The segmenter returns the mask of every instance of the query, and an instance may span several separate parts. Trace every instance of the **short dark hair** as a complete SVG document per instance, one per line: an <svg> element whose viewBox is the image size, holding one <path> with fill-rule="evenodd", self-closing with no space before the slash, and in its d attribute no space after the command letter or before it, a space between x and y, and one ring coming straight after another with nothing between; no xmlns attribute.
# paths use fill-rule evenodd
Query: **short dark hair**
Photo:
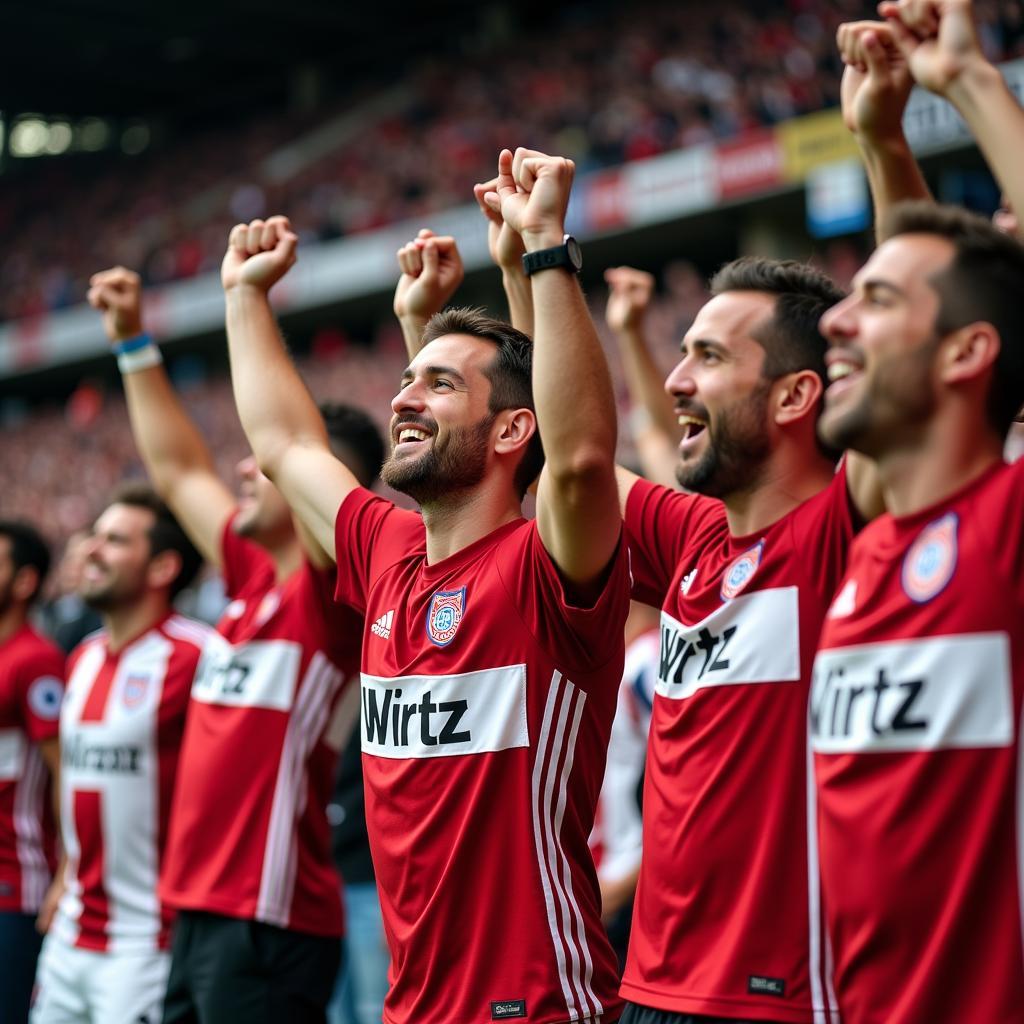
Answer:
<svg viewBox="0 0 1024 1024"><path fill-rule="evenodd" d="M465 334L494 343L498 348L497 355L485 372L491 384L489 407L492 414L508 409L527 408L535 412L532 384L532 366L533 344L530 338L507 323L488 316L481 308L449 308L434 315L426 326L422 339L424 345L440 337L452 334ZM514 481L521 498L540 472L545 461L539 430L535 431L516 470Z"/></svg>
<svg viewBox="0 0 1024 1024"><path fill-rule="evenodd" d="M932 277L929 282L939 296L940 303L935 328L940 337L974 322L987 322L997 330L1000 340L999 353L994 364L986 411L990 423L1000 436L1006 435L1024 400L1024 246L1015 238L995 228L990 221L957 207L921 201L897 203L883 221L880 237L884 240L907 234L932 234L948 240L955 249L950 264Z"/></svg>
<svg viewBox="0 0 1024 1024"><path fill-rule="evenodd" d="M174 598L194 580L202 564L202 557L166 504L147 483L140 481L129 481L119 486L112 494L107 505L121 504L150 511L154 517L154 522L149 531L150 551L151 558L169 550L177 552L181 561L181 568L170 589L170 598Z"/></svg>
<svg viewBox="0 0 1024 1024"><path fill-rule="evenodd" d="M765 349L764 376L771 380L802 370L811 370L820 377L824 387L828 385L824 356L829 346L819 330L819 322L825 312L845 297L843 290L824 273L805 263L748 256L726 263L712 278L710 288L712 296L734 291L752 291L766 293L776 298L774 314L756 330L753 337Z"/></svg>
<svg viewBox="0 0 1024 1024"><path fill-rule="evenodd" d="M324 402L319 406L327 431L332 449L335 453L355 475L363 487L370 487L378 475L385 456L385 447L381 432L368 414L357 407L335 402Z"/></svg>
<svg viewBox="0 0 1024 1024"><path fill-rule="evenodd" d="M25 520L0 520L0 536L7 537L10 542L10 556L15 573L28 566L36 570L37 583L27 603L31 604L38 596L49 570L51 562L49 547L39 532Z"/></svg>

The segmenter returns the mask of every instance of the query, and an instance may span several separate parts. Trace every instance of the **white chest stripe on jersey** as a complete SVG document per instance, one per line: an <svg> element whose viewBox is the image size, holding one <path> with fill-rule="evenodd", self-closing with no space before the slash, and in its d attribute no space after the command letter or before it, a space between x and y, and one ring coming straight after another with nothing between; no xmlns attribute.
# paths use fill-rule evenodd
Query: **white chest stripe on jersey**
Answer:
<svg viewBox="0 0 1024 1024"><path fill-rule="evenodd" d="M21 776L24 766L24 761L27 742L24 734L19 728L0 729L0 781L18 780Z"/></svg>
<svg viewBox="0 0 1024 1024"><path fill-rule="evenodd" d="M800 679L800 652L798 587L784 587L740 595L697 624L687 627L663 610L661 616L661 641L657 693L671 699L685 699L705 687L753 683L795 681Z"/></svg>
<svg viewBox="0 0 1024 1024"><path fill-rule="evenodd" d="M529 746L526 710L526 665L520 664L447 676L424 676L378 677L363 673L361 677L361 746L364 753L393 759L438 757L482 753Z"/></svg>
<svg viewBox="0 0 1024 1024"><path fill-rule="evenodd" d="M1009 746L1014 740L1012 681L1009 637L1004 633L983 633L875 643L822 651L815 660L810 707L810 731L814 750L821 753L908 751Z"/></svg>
<svg viewBox="0 0 1024 1024"><path fill-rule="evenodd" d="M255 640L235 646L219 635L214 635L206 643L191 692L193 699L206 703L239 707L257 707L289 712L293 705L302 657L302 646L297 642L282 640Z"/></svg>

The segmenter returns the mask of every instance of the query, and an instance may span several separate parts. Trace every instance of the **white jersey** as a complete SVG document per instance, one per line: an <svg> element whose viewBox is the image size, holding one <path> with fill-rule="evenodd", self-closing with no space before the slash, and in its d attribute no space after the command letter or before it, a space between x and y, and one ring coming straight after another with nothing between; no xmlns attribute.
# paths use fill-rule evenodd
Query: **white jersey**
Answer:
<svg viewBox="0 0 1024 1024"><path fill-rule="evenodd" d="M56 933L69 945L100 951L123 952L165 949L168 945L170 915L162 910L156 890L191 683L203 648L212 633L206 626L172 614L115 654L110 652L105 632L85 640L71 655L66 696L60 715L61 771L61 829L68 861L65 890L55 922Z"/></svg>
<svg viewBox="0 0 1024 1024"><path fill-rule="evenodd" d="M638 796L639 785L643 776L660 653L659 631L656 627L635 638L626 649L623 676L609 742L606 770L599 798L594 827L589 840L600 880L615 882L638 870L642 849L642 821Z"/></svg>

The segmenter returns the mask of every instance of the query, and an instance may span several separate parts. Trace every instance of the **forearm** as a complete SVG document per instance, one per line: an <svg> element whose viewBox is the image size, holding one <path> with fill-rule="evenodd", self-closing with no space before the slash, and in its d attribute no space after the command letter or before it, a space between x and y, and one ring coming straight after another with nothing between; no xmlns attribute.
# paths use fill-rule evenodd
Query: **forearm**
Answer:
<svg viewBox="0 0 1024 1024"><path fill-rule="evenodd" d="M530 280L519 268L502 268L502 282L508 305L510 322L514 328L532 338L535 329L533 295Z"/></svg>
<svg viewBox="0 0 1024 1024"><path fill-rule="evenodd" d="M1024 162L1024 111L996 67L985 61L979 61L976 65L962 73L949 90L947 97L964 118L999 184L1018 215L1024 208L1024 175L1020 172Z"/></svg>
<svg viewBox="0 0 1024 1024"><path fill-rule="evenodd" d="M858 137L857 141L860 149L873 201L876 235L893 205L904 200L930 200L932 196L920 168L902 132L897 138L876 141Z"/></svg>
<svg viewBox="0 0 1024 1024"><path fill-rule="evenodd" d="M154 488L167 500L171 495L177 482L183 475L199 470L215 471L212 456L204 440L171 384L163 364L123 375L123 380L130 421L137 448Z"/></svg>
<svg viewBox="0 0 1024 1024"><path fill-rule="evenodd" d="M409 315L399 317L399 319L408 359L412 360L422 347L423 332L428 322L427 318Z"/></svg>
<svg viewBox="0 0 1024 1024"><path fill-rule="evenodd" d="M234 396L241 423L261 469L272 479L288 446L309 442L327 448L326 431L318 408L287 353L266 293L257 288L242 284L226 291L226 323Z"/></svg>
<svg viewBox="0 0 1024 1024"><path fill-rule="evenodd" d="M617 438L616 412L613 388L605 357L576 277L563 269L538 272L530 279L535 303L534 394L538 421L545 448L547 471L552 477L571 476L604 463L612 469Z"/></svg>

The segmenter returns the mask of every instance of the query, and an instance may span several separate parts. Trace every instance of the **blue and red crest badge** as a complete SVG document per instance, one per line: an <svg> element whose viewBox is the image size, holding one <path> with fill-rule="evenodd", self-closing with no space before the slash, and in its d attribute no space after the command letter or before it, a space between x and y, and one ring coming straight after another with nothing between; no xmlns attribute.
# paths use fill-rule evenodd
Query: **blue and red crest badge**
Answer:
<svg viewBox="0 0 1024 1024"><path fill-rule="evenodd" d="M724 572L720 592L720 596L723 601L730 600L743 590L755 574L761 562L764 545L763 539L736 558Z"/></svg>
<svg viewBox="0 0 1024 1024"><path fill-rule="evenodd" d="M427 634L432 643L438 646L447 646L454 638L464 615L466 603L466 587L451 591L438 591L432 597L427 613Z"/></svg>
<svg viewBox="0 0 1024 1024"><path fill-rule="evenodd" d="M126 707L130 708L138 706L145 698L150 682L150 678L147 674L132 673L126 677L123 689L123 702Z"/></svg>
<svg viewBox="0 0 1024 1024"><path fill-rule="evenodd" d="M916 603L925 603L942 591L951 579L956 567L958 552L957 534L958 526L958 517L956 513L950 512L926 526L918 536L904 557L901 576L902 586L908 597Z"/></svg>

